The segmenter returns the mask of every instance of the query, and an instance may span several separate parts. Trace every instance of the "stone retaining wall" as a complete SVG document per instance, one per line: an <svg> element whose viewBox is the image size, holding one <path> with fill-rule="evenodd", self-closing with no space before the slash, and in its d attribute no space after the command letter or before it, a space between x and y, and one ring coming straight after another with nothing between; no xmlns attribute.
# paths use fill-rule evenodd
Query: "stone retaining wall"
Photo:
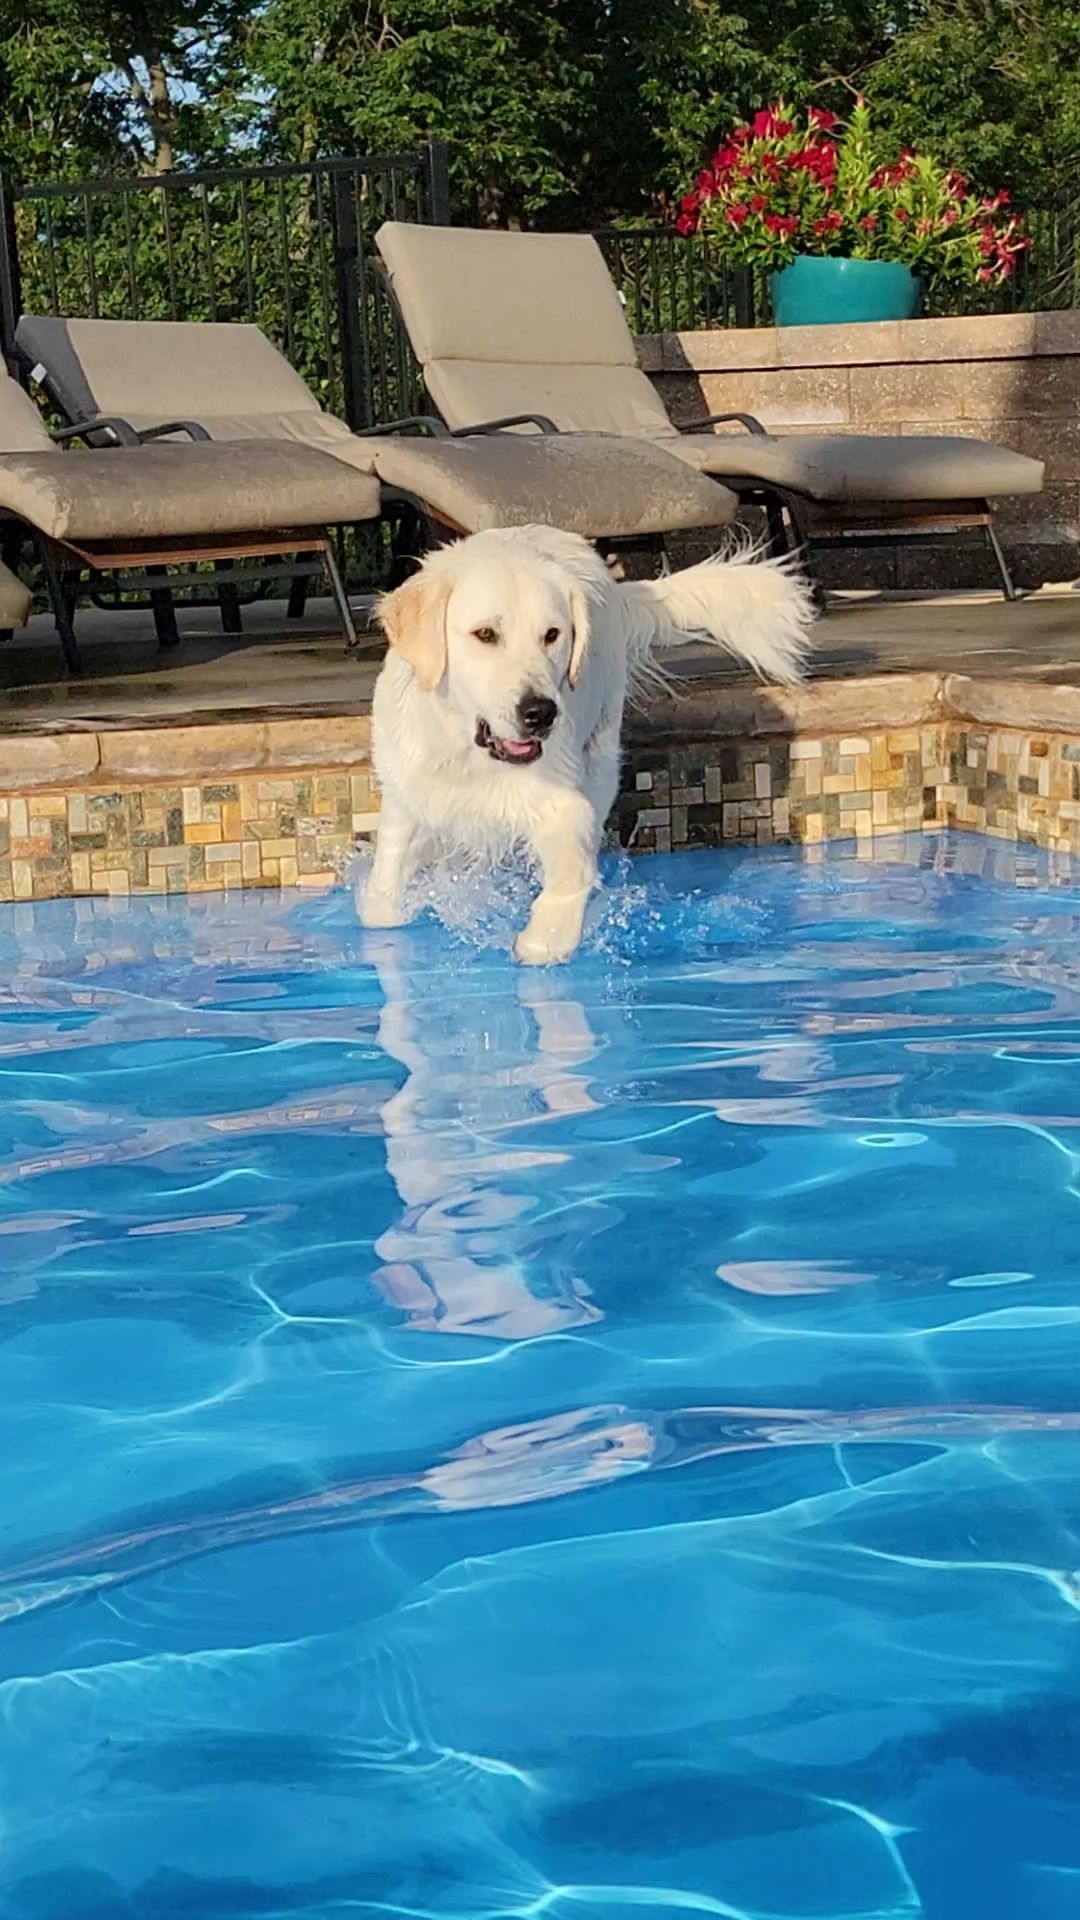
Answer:
<svg viewBox="0 0 1080 1920"><path fill-rule="evenodd" d="M1018 581L1026 586L1080 575L1080 311L1063 312L781 329L723 330L649 336L639 342L640 357L678 425L718 412L750 411L771 430L966 435L998 441L1046 462L1044 494L1000 503L1000 530ZM914 587L995 585L986 554L972 546L961 556L952 543L937 549L883 548L863 555L823 556L822 571L833 584Z"/></svg>

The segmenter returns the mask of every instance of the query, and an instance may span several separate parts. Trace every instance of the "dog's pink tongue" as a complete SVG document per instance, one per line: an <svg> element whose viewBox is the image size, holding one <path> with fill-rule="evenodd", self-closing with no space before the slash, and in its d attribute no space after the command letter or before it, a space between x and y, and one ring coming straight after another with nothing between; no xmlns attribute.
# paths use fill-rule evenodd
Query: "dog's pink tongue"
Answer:
<svg viewBox="0 0 1080 1920"><path fill-rule="evenodd" d="M501 751L509 758L525 760L531 759L535 755L536 747L536 742L500 739L498 743Z"/></svg>

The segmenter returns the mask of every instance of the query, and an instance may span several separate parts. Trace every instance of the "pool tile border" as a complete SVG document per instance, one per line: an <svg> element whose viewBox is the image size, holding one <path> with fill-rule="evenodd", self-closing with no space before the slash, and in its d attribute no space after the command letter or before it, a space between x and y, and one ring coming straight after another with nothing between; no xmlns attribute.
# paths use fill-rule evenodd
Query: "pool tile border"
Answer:
<svg viewBox="0 0 1080 1920"><path fill-rule="evenodd" d="M835 728L804 727L827 708L821 689L803 713L778 714L759 703L775 696L703 686L630 728L623 780L611 823L620 843L634 851L872 839L947 825L1065 853L1080 853L1080 731L1024 727L945 712L944 681L930 688L894 681L891 725L857 726L858 713L880 712L880 688L846 684ZM197 894L258 887L324 888L336 882L355 844L371 836L379 818L366 715L349 715L44 736L10 736L0 742L0 902L138 894ZM1009 712L1008 688L981 689L983 711ZM1040 711L1054 711L1049 688L1037 690Z"/></svg>

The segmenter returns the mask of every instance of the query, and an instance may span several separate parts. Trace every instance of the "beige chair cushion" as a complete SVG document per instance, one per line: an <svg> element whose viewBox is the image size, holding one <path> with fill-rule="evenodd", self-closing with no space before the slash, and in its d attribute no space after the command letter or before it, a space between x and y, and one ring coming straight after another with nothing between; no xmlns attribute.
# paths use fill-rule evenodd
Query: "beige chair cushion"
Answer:
<svg viewBox="0 0 1080 1920"><path fill-rule="evenodd" d="M636 368L555 364L522 366L506 363L440 359L425 366L425 381L432 399L448 425L457 429L528 411L545 415L564 431L604 432L654 438L673 432L664 409L649 379Z"/></svg>
<svg viewBox="0 0 1080 1920"><path fill-rule="evenodd" d="M744 432L677 434L672 431L658 443L698 470L737 482L758 480L787 488L820 504L862 502L936 502L991 498L1039 492L1043 479L1043 463L994 444L958 436L760 435Z"/></svg>
<svg viewBox="0 0 1080 1920"><path fill-rule="evenodd" d="M0 509L7 509L50 537L75 541L128 540L302 529L376 518L380 509L379 487L373 477L308 447L247 443L228 447L175 444L97 452L43 452L0 456Z"/></svg>
<svg viewBox="0 0 1080 1920"><path fill-rule="evenodd" d="M37 450L46 452L53 448L44 419L33 401L12 377L0 373L0 453Z"/></svg>
<svg viewBox="0 0 1080 1920"><path fill-rule="evenodd" d="M356 438L343 421L314 409L252 414L229 413L211 414L188 414L183 417L197 420L214 442L225 443L244 440L280 440L312 446L330 452L342 452L345 458L351 457L347 443ZM144 415L130 410L122 416L138 431L161 424L167 416L159 412L156 416ZM185 435L170 436L170 445L186 439Z"/></svg>
<svg viewBox="0 0 1080 1920"><path fill-rule="evenodd" d="M417 357L423 364L442 359L538 364L636 366L635 348L620 302L599 249L590 235L515 233L384 222L375 238Z"/></svg>
<svg viewBox="0 0 1080 1920"><path fill-rule="evenodd" d="M260 417L320 411L316 399L288 361L255 325L227 323L82 319L23 315L15 335L22 354L45 367L54 390L72 419L85 419L97 414L119 415L135 424L156 424L171 418Z"/></svg>
<svg viewBox="0 0 1080 1920"><path fill-rule="evenodd" d="M11 571L4 563L0 561L0 629L9 629L23 626L28 618L31 604L31 595L28 589Z"/></svg>
<svg viewBox="0 0 1080 1920"><path fill-rule="evenodd" d="M448 525L467 533L504 525L549 524L593 538L659 534L683 528L722 526L733 520L737 502L732 494L649 442L600 435L534 436L500 435L451 440L399 437L374 440L376 471L384 484L415 496Z"/></svg>

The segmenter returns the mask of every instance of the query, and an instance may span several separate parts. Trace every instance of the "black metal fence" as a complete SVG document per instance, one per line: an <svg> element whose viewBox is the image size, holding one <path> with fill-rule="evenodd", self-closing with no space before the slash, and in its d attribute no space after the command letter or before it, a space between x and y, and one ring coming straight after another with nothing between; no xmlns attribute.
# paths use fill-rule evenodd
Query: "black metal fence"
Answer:
<svg viewBox="0 0 1080 1920"><path fill-rule="evenodd" d="M637 334L688 331L698 328L748 327L763 323L763 291L748 268L733 268L720 258L714 238L705 233L683 236L670 229L629 229L605 228L594 233L614 281L623 298L630 327Z"/></svg>
<svg viewBox="0 0 1080 1920"><path fill-rule="evenodd" d="M450 214L446 148L434 141L417 153L321 159L310 163L19 186L0 178L0 350L9 356L20 311L106 317L253 320L280 346L326 407L360 427L419 410L423 399L419 371L372 262L374 232L387 217L448 225ZM605 228L596 234L636 334L769 324L767 277L725 263L710 234L682 236L671 230ZM969 292L955 307L940 302L932 311L1053 309L1080 305L1080 197L1029 214L1033 245L1016 278L974 303Z"/></svg>
<svg viewBox="0 0 1080 1920"><path fill-rule="evenodd" d="M445 146L432 141L420 153L323 159L304 165L249 167L20 187L0 180L0 345L8 356L19 312L111 318L250 321L263 328L317 393L322 404L358 427L417 410L419 374L371 265L373 234L389 218L444 224L450 220Z"/></svg>
<svg viewBox="0 0 1080 1920"><path fill-rule="evenodd" d="M715 238L705 232L682 236L671 229L607 229L597 230L596 236L624 302L629 323L635 333L692 331L699 328L750 327L772 324L766 275L731 266L718 257ZM936 301L928 310L934 314L1052 310L1080 306L1080 199L1032 210L1027 219L1033 244L1015 277L992 289L965 289Z"/></svg>

